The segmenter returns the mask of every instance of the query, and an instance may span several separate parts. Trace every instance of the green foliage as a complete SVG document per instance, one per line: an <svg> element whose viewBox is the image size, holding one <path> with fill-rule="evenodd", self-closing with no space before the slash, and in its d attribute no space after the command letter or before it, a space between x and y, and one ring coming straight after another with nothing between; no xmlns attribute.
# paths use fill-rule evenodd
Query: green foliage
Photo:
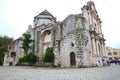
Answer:
<svg viewBox="0 0 120 80"><path fill-rule="evenodd" d="M1 36L0 34L0 64L1 66L3 62L4 54L7 50L8 48L8 46L13 40L14 39L7 36Z"/></svg>
<svg viewBox="0 0 120 80"><path fill-rule="evenodd" d="M35 40L30 39L31 37L31 35L29 34L23 34L24 39L23 37L22 41L23 41L21 49L22 48L23 48L25 52L26 55L27 53L30 48L29 44L33 42Z"/></svg>
<svg viewBox="0 0 120 80"><path fill-rule="evenodd" d="M42 61L45 62L45 55L42 55Z"/></svg>
<svg viewBox="0 0 120 80"><path fill-rule="evenodd" d="M0 52L0 65L4 64L3 63L4 53Z"/></svg>
<svg viewBox="0 0 120 80"><path fill-rule="evenodd" d="M48 48L47 47L46 52L43 59L44 62L54 62L54 57L53 48Z"/></svg>
<svg viewBox="0 0 120 80"><path fill-rule="evenodd" d="M7 36L0 36L0 52L6 52L8 47L8 43L9 45L13 40L14 39Z"/></svg>
<svg viewBox="0 0 120 80"><path fill-rule="evenodd" d="M49 47L46 49L46 53L53 53L53 48L49 48Z"/></svg>
<svg viewBox="0 0 120 80"><path fill-rule="evenodd" d="M23 57L19 59L19 62L24 62L33 63L37 61L38 57L32 53L30 53L28 54Z"/></svg>

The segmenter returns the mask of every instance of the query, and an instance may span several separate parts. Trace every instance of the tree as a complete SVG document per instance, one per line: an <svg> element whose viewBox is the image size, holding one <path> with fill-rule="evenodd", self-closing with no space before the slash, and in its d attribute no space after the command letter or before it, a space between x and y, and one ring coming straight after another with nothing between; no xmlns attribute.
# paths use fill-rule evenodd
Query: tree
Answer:
<svg viewBox="0 0 120 80"><path fill-rule="evenodd" d="M54 62L54 57L53 48L51 47L50 49L50 47L46 49L46 52L44 58L44 62Z"/></svg>
<svg viewBox="0 0 120 80"><path fill-rule="evenodd" d="M0 65L2 65L4 57L4 53L7 51L8 47L8 46L13 40L13 38L6 36L1 36L0 34Z"/></svg>
<svg viewBox="0 0 120 80"><path fill-rule="evenodd" d="M26 55L28 51L31 47L30 48L29 44L35 41L31 39L30 40L31 36L30 34L25 34L27 33L23 34L24 39L23 37L22 41L23 41L21 49L22 48L23 48L25 53Z"/></svg>

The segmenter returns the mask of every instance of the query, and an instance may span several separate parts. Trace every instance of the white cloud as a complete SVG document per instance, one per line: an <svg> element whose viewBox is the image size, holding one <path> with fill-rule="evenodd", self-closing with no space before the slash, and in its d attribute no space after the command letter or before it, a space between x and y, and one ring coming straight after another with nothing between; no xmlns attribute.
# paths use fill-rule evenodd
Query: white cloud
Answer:
<svg viewBox="0 0 120 80"><path fill-rule="evenodd" d="M0 0L0 11L1 9L0 16L0 32L1 34L5 34L12 37L17 38L21 36L23 32L25 32L28 27L29 24L33 24L33 20L34 16L35 16L41 12L46 9L52 13L57 19L57 20L61 20L60 21L67 17L70 14L77 14L81 13L81 7L86 4L88 0ZM102 27L103 33L106 39L106 45L117 48L120 48L120 38L118 37L120 33L119 30L120 24L119 19L120 17L119 13L120 15L119 9L120 5L119 4L119 0L116 1L112 0L93 0L95 4L96 8L100 18L101 18L102 22Z"/></svg>

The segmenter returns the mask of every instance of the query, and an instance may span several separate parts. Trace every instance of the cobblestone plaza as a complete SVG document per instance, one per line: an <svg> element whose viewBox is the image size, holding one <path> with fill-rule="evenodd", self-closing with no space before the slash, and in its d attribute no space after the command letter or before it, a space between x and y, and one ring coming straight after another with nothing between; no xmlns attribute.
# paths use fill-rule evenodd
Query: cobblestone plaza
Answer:
<svg viewBox="0 0 120 80"><path fill-rule="evenodd" d="M111 66L100 67L88 68L46 68L36 67L20 66L2 67L4 66L1 66L0 69L0 80L120 80L120 65L116 65L112 64Z"/></svg>

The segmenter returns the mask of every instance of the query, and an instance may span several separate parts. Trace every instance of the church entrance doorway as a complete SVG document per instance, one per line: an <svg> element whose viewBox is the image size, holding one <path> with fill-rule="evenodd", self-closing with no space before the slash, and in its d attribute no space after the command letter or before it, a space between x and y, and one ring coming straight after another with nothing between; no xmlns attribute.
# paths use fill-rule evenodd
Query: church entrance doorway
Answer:
<svg viewBox="0 0 120 80"><path fill-rule="evenodd" d="M75 54L76 53L72 52L70 54L70 65L76 65L76 61Z"/></svg>
<svg viewBox="0 0 120 80"><path fill-rule="evenodd" d="M16 53L15 52L11 52L11 55L9 64L10 66L13 65L14 61L15 61Z"/></svg>
<svg viewBox="0 0 120 80"><path fill-rule="evenodd" d="M13 57L15 61L16 53L14 52L12 52L11 55L12 59Z"/></svg>
<svg viewBox="0 0 120 80"><path fill-rule="evenodd" d="M46 30L42 32L41 39L41 47L40 51L43 51L40 53L45 53L47 48L50 47L51 47L51 41L52 43L51 39L52 41L51 36L51 31L50 30Z"/></svg>

